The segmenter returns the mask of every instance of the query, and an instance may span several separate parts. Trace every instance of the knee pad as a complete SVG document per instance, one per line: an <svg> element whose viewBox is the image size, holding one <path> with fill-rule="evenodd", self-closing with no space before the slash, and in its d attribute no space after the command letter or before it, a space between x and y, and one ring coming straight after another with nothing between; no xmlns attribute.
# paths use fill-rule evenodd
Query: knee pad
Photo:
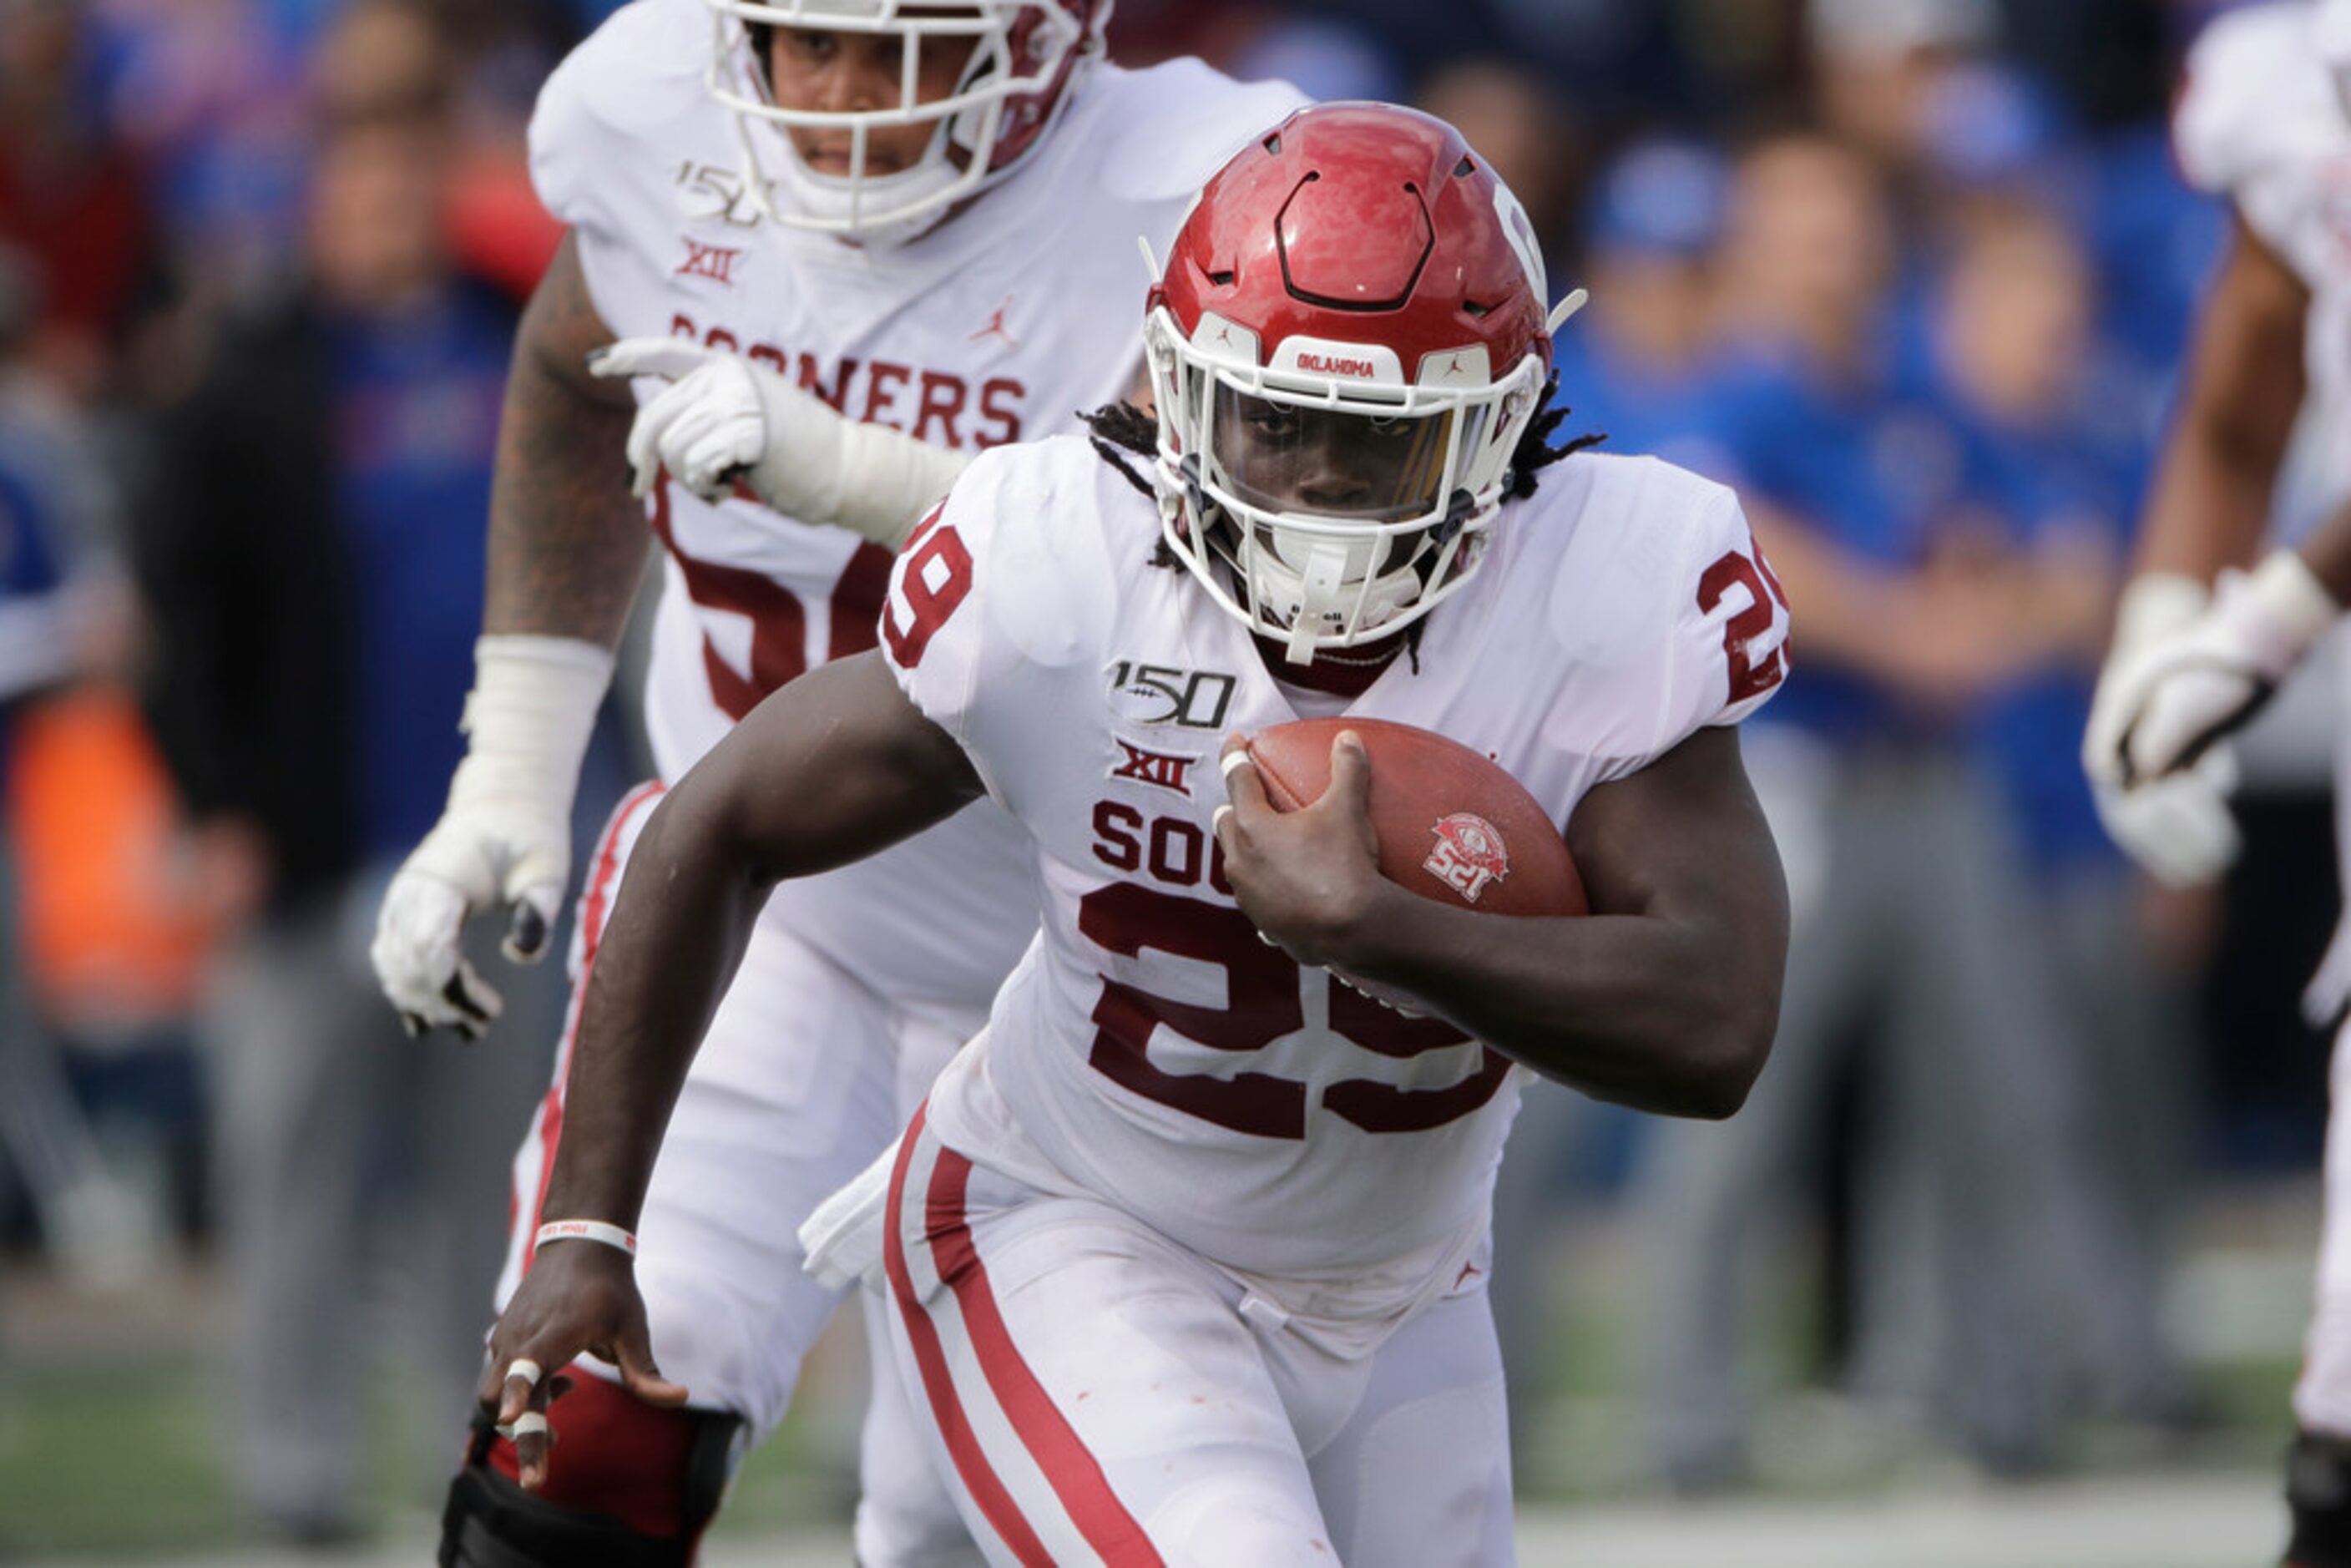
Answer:
<svg viewBox="0 0 2351 1568"><path fill-rule="evenodd" d="M730 1413L650 1406L601 1378L574 1374L574 1389L549 1410L556 1442L546 1484L535 1494L520 1490L516 1449L483 1417L477 1416L464 1468L452 1484L444 1519L442 1568L687 1568L703 1530L716 1512L733 1469L745 1422Z"/></svg>
<svg viewBox="0 0 2351 1568"><path fill-rule="evenodd" d="M2306 1432L2297 1437L2288 1456L2286 1496L2290 1507L2292 1530L2286 1558L2289 1568L2351 1568L2351 1442Z"/></svg>

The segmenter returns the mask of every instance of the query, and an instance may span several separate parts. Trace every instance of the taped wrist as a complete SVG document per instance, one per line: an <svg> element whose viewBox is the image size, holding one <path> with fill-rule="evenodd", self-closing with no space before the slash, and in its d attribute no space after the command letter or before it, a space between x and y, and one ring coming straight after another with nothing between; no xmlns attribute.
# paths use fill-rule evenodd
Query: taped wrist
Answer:
<svg viewBox="0 0 2351 1568"><path fill-rule="evenodd" d="M2338 618L2342 609L2297 553L2288 549L2273 553L2251 574L2226 586L2220 598L2219 613L2273 679L2283 679Z"/></svg>
<svg viewBox="0 0 2351 1568"><path fill-rule="evenodd" d="M2211 597L2207 586L2193 577L2173 572L2147 572L2132 579L2123 590L2116 609L2114 651L2120 655L2185 627L2202 612Z"/></svg>
<svg viewBox="0 0 2351 1568"><path fill-rule="evenodd" d="M760 397L768 434L765 451L748 475L753 488L775 510L805 522L840 527L894 551L971 460L966 454L928 444L883 426L851 420L820 399L761 366L752 365L752 374Z"/></svg>
<svg viewBox="0 0 2351 1568"><path fill-rule="evenodd" d="M614 663L611 653L582 640L535 635L484 635L475 642L476 682L465 703L460 728L468 736L469 750L452 779L448 812L522 801L568 819L581 764Z"/></svg>

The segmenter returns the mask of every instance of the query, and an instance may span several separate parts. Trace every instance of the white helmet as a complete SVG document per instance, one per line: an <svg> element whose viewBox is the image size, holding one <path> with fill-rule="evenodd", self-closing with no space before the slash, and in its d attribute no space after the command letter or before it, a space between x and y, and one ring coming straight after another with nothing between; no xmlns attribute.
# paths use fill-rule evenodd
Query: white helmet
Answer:
<svg viewBox="0 0 2351 1568"><path fill-rule="evenodd" d="M915 0L704 0L714 15L714 42L708 89L736 117L746 187L761 214L787 225L882 243L908 239L935 225L949 208L1000 178L1035 148L1068 100L1070 85L1084 61L1100 56L1113 0L968 0L956 5ZM899 37L904 47L898 100L887 108L845 110L791 110L773 101L766 66L749 44L755 27L804 28ZM935 125L931 141L914 166L888 175L866 175L867 133L876 128L925 123ZM824 175L807 166L788 135L769 136L760 122L785 129L849 129L852 136L849 173ZM971 52L956 87L944 99L919 102L917 85L924 49ZM776 201L761 151L780 146L778 174L790 199Z"/></svg>

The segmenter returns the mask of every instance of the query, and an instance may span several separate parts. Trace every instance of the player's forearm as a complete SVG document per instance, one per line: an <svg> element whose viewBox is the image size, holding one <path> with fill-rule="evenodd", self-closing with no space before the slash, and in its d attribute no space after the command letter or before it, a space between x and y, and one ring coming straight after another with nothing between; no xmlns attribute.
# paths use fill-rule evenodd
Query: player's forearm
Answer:
<svg viewBox="0 0 2351 1568"><path fill-rule="evenodd" d="M568 237L528 307L517 340L502 414L490 508L485 629L489 633L528 633L575 638L609 648L617 642L640 581L648 537L642 507L631 494L624 450L634 405L624 385L598 381L586 371L586 354L612 339L589 297L572 240Z"/></svg>
<svg viewBox="0 0 2351 1568"><path fill-rule="evenodd" d="M1788 905L1777 850L1741 767L1735 728L1707 727L1636 772L1591 791L1578 807L1567 834L1593 915L1554 919L1510 918L1443 904L1382 883L1369 918L1355 919L1332 961L1341 968L1413 992L1452 1022L1537 1070L1600 1097L1660 1113L1719 1117L1738 1110L1768 1053L1776 1025L1788 938Z"/></svg>
<svg viewBox="0 0 2351 1568"><path fill-rule="evenodd" d="M2274 484L2305 392L2304 342L2309 299L2299 278L2240 219L2228 261L2211 289L2199 319L2179 414L2161 458L2142 525L2135 569L2139 573L2172 573L2210 583L2222 567L2247 565L2260 544Z"/></svg>
<svg viewBox="0 0 2351 1568"><path fill-rule="evenodd" d="M955 742L911 706L876 652L826 664L774 692L676 784L652 816L632 854L611 922L595 953L568 1082L566 1121L546 1208L551 1218L598 1218L632 1227L670 1111L698 1043L738 966L759 911L777 881L828 871L874 853L944 819L980 793L980 783Z"/></svg>
<svg viewBox="0 0 2351 1568"><path fill-rule="evenodd" d="M2189 411L2161 458L2142 522L2141 538L2134 561L2134 574L2170 573L2210 584L2224 568L2249 565L2262 543L2285 444L2284 430L2271 436L2248 427L2240 414Z"/></svg>
<svg viewBox="0 0 2351 1568"><path fill-rule="evenodd" d="M1371 917L1350 972L1412 992L1438 1016L1534 1070L1600 1099L1663 1115L1727 1117L1741 1105L1769 1051L1777 1018L1777 974L1759 959L1729 951L1713 933L1651 916L1604 915L1536 921L1452 908L1399 889Z"/></svg>
<svg viewBox="0 0 2351 1568"><path fill-rule="evenodd" d="M566 1087L565 1124L543 1209L547 1218L601 1219L634 1229L663 1132L701 1038L737 969L772 883L749 870L725 827L726 817L689 776L652 815L632 857L613 913L595 948Z"/></svg>

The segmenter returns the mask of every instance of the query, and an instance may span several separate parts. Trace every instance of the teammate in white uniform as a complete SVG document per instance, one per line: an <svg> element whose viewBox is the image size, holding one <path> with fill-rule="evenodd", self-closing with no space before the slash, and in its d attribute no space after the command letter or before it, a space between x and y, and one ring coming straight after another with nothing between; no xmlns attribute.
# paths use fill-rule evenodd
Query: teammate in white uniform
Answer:
<svg viewBox="0 0 2351 1568"><path fill-rule="evenodd" d="M2195 44L2174 125L2179 164L2195 185L2231 200L2237 217L2232 252L2203 309L2181 413L2164 455L2085 744L2085 761L2112 832L2154 875L2181 884L2212 879L2234 858L2237 839L2225 798L2233 772L2227 736L2246 720L2332 623L2351 584L2351 512L2246 572L2260 548L2277 477L2298 414L2306 403L2336 413L2351 402L2351 213L2340 196L2351 176L2351 2L2286 0L2223 16ZM2299 1433L2287 1466L2293 1568L2351 1568L2351 922L2346 922L2304 1001L2314 1022L2336 1029L2325 1169L2326 1204L2314 1314L2294 1401ZM2338 827L2351 829L2351 727L2338 742ZM2342 832L2346 887L2351 887L2351 831Z"/></svg>
<svg viewBox="0 0 2351 1568"><path fill-rule="evenodd" d="M548 1209L611 1228L635 1221L666 1104L766 887L883 845L986 796L1025 828L1047 897L1039 937L901 1143L810 1223L812 1269L888 1280L893 1342L980 1543L997 1563L1505 1563L1512 1558L1502 1379L1484 1291L1490 1180L1527 1068L1664 1113L1724 1116L1743 1100L1772 1035L1788 919L1776 856L1740 764L1734 727L1784 676L1787 616L1730 492L1655 460L1562 455L1541 444L1550 350L1541 259L1516 202L1448 126L1405 110L1353 104L1302 111L1236 156L1205 190L1154 289L1147 331L1161 433L1130 412L1074 438L986 454L900 555L879 651L778 692L671 792L639 848L664 896L622 891L572 1062L575 1134L559 1150ZM1368 761L1343 737L1325 800L1282 817L1228 737L1311 712L1432 727L1493 755L1565 824L1595 915L1510 920L1422 899L1378 878L1364 815ZM499 1419L531 1426L546 1397L528 1368L643 1333L624 1250L580 1244L527 1279L492 1338ZM1410 1002L1412 1016L1375 1002L1339 973Z"/></svg>
<svg viewBox="0 0 2351 1568"><path fill-rule="evenodd" d="M497 1001L453 946L466 912L512 902L517 956L542 945L566 876L565 829L574 777L644 552L647 508L630 495L632 464L666 559L644 706L662 780L675 779L767 694L825 662L871 647L894 545L974 451L1056 430L1134 385L1140 365L1129 331L1140 235L1163 244L1217 162L1299 101L1287 86L1242 87L1190 60L1130 73L1098 60L1108 0L900 6L873 0L642 0L613 16L548 82L530 131L537 190L571 232L526 322L506 412L470 750L444 818L387 895L376 951L379 973L413 1027L486 1028ZM818 1201L875 1156L951 1051L973 1031L1034 926L1036 894L1014 824L986 809L859 866L796 884L760 913L743 976L716 1014L643 1215L643 1285L663 1363L692 1394L690 1410L661 1410L588 1379L563 1409L563 1457L538 1498L516 1490L511 1446L482 1432L452 1494L444 1562L684 1563L737 1452L774 1427L837 1294L806 1277L795 1229ZM888 1399L877 1396L858 1539L867 1564L952 1559L961 1529L904 1421L893 1467ZM499 1301L532 1265L550 1153L566 1129L561 1069L515 1166L514 1243ZM574 956L581 988L658 780L624 802L589 866Z"/></svg>

